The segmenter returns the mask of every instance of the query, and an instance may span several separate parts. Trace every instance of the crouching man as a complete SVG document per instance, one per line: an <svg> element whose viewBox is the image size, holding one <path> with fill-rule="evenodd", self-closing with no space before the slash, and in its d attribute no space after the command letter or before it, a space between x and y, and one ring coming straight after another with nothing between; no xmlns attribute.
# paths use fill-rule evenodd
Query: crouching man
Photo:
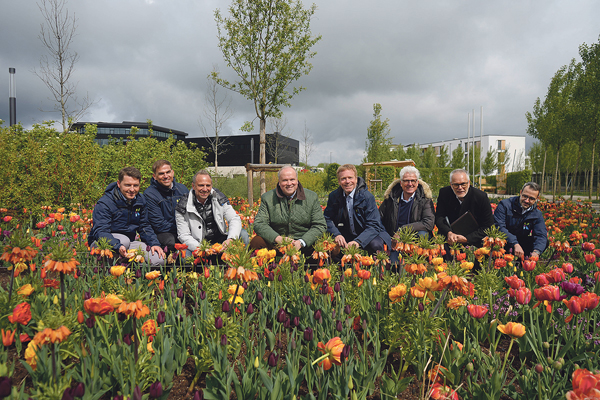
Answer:
<svg viewBox="0 0 600 400"><path fill-rule="evenodd" d="M93 212L93 226L87 241L92 246L101 238L107 238L113 247L114 251L125 257L128 250L142 250L148 263L154 266L163 265L165 260L165 256L157 237L148 220L147 204L143 195L139 194L141 177L140 171L133 167L125 167L119 172L118 181L108 185L104 194L97 203ZM141 241L134 240L139 232ZM150 246L150 251L145 250Z"/></svg>
<svg viewBox="0 0 600 400"><path fill-rule="evenodd" d="M185 244L190 252L194 251L204 239L212 243L222 243L225 249L232 240L240 238L247 245L249 239L246 231L242 229L241 219L231 205L227 197L220 191L212 187L212 178L206 170L201 170L194 175L192 188L177 204L175 216L177 227L178 237L181 243Z"/></svg>

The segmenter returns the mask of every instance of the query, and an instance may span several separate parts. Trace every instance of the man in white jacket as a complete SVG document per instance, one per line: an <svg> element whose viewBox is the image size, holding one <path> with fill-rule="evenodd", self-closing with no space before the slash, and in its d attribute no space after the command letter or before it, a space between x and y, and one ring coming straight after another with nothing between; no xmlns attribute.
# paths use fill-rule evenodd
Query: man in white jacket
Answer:
<svg viewBox="0 0 600 400"><path fill-rule="evenodd" d="M204 239L212 243L222 243L225 248L232 240L241 237L244 243L248 244L248 234L242 227L241 219L231 205L227 197L220 191L212 187L212 178L206 170L201 170L194 175L192 188L188 194L182 197L176 208L176 220L178 237L181 243L186 244L190 252L195 250Z"/></svg>

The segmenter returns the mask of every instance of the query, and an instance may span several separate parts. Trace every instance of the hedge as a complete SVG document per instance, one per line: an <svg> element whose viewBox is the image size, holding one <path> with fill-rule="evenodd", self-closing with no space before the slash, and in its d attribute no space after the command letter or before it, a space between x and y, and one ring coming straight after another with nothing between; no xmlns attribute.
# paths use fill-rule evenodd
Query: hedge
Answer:
<svg viewBox="0 0 600 400"><path fill-rule="evenodd" d="M524 184L532 180L532 170L522 170L524 171L512 172L507 174L507 194L518 194Z"/></svg>

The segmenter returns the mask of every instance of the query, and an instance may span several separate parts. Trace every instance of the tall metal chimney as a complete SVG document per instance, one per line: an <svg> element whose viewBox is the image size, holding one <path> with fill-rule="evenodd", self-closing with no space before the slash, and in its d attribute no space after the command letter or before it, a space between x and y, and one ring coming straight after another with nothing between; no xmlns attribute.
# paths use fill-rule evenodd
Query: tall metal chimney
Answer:
<svg viewBox="0 0 600 400"><path fill-rule="evenodd" d="M9 68L10 79L9 82L9 108L10 122L10 126L16 125L16 95L15 78L14 76L16 71L15 68Z"/></svg>

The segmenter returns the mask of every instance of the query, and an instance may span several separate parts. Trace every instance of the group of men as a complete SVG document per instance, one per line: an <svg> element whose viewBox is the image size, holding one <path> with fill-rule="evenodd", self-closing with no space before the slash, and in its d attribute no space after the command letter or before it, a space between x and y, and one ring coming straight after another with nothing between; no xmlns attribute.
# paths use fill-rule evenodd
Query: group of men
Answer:
<svg viewBox="0 0 600 400"><path fill-rule="evenodd" d="M110 184L94 209L93 217L94 223L88 241L92 246L101 238L107 238L114 250L123 257L132 249L141 250L150 264L159 266L165 262L166 253L174 252L176 243L186 244L188 255L205 239L211 242L221 242L225 248L233 239L240 238L253 249L272 248L287 240L307 257L312 256L314 243L326 231L333 235L336 245L332 257L339 257L342 248L356 246L373 254L379 251L391 252L391 238L400 227L409 226L420 235L430 237L436 225L449 244L459 243L481 247L484 231L495 223L507 236L507 248L521 258L543 253L548 244L547 233L542 213L536 207L541 187L533 182L526 183L518 196L501 201L493 214L487 194L471 185L466 170L458 169L451 172L449 186L440 189L435 209L430 188L421 178L418 169L412 166L404 167L400 172L400 177L391 183L385 192L382 204L378 207L363 178L359 177L353 164L344 164L337 169L338 188L329 194L327 207L323 211L317 194L299 184L296 170L290 166L283 167L278 173L278 182L275 188L263 195L253 226L256 235L249 241L248 233L242 229L241 220L223 193L212 187L212 177L204 169L193 176L192 190L175 181L171 164L165 160L159 160L154 163L151 183L142 196L140 192L141 172L133 167L122 168L117 181ZM397 259L397 254L392 253L392 263ZM142 241L135 241L137 233Z"/></svg>

